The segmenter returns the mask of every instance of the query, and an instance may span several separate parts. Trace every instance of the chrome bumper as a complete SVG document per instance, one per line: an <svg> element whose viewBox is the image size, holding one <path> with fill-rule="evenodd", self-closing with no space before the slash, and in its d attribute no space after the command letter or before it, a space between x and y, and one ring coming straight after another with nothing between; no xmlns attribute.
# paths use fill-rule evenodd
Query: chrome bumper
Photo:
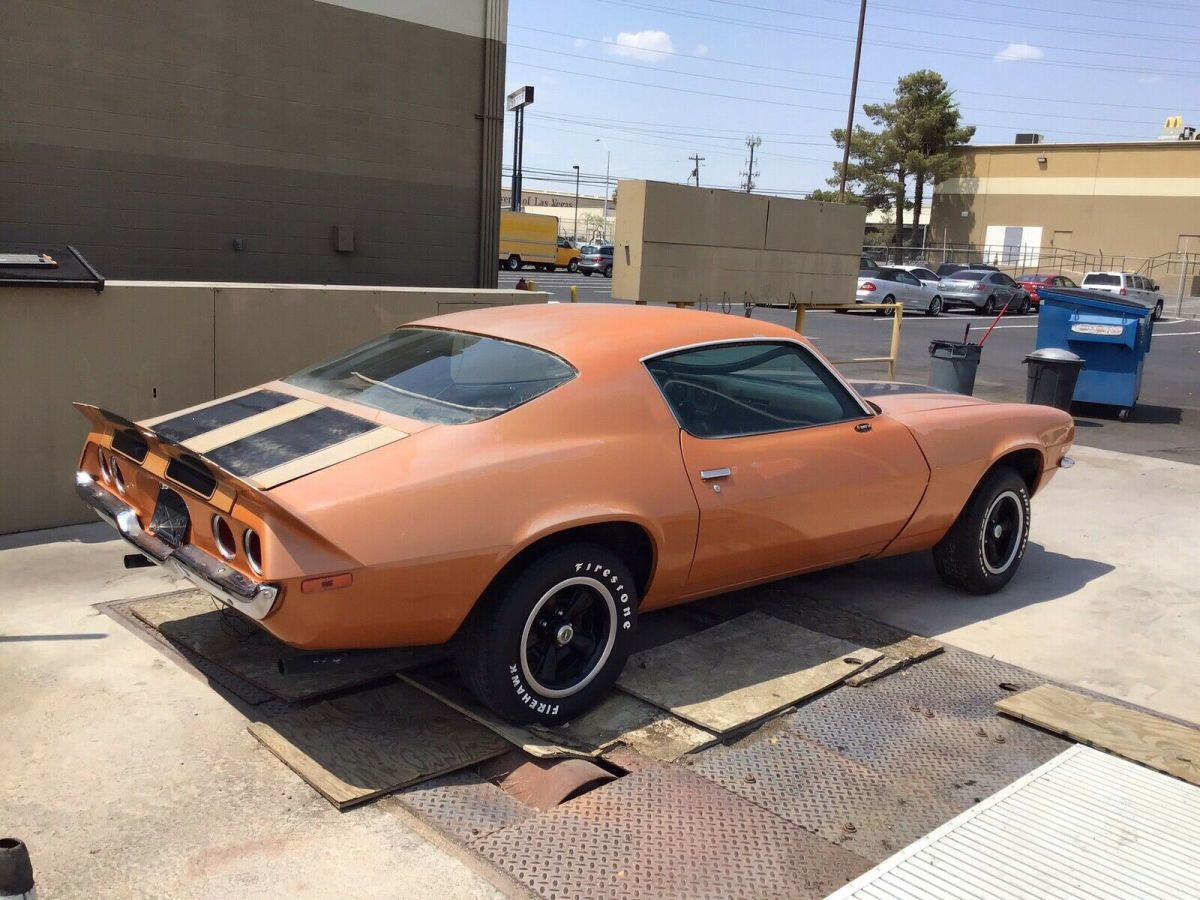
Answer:
<svg viewBox="0 0 1200 900"><path fill-rule="evenodd" d="M220 601L252 618L260 620L266 618L275 607L279 592L276 585L255 582L210 555L190 544L174 548L142 528L133 508L96 484L95 480L86 472L76 472L76 489L82 500L102 519L113 525L121 536L145 557L187 579Z"/></svg>

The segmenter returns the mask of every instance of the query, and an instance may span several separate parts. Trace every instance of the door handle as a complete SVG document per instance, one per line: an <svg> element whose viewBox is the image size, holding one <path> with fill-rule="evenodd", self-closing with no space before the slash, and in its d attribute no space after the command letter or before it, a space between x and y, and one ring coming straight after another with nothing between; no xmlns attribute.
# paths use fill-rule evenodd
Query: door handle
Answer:
<svg viewBox="0 0 1200 900"><path fill-rule="evenodd" d="M869 422L863 422L856 425L855 428L856 432L864 433L870 431L872 427Z"/></svg>
<svg viewBox="0 0 1200 900"><path fill-rule="evenodd" d="M723 468L700 470L700 476L702 480L709 480L729 477L732 473L728 466Z"/></svg>

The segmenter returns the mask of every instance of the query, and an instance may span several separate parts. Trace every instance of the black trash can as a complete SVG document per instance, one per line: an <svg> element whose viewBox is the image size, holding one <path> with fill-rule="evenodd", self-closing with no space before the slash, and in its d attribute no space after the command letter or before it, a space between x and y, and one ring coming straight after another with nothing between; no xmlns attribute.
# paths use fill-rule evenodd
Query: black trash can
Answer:
<svg viewBox="0 0 1200 900"><path fill-rule="evenodd" d="M939 340L930 341L929 352L931 356L929 386L948 391L968 395L972 395L977 369L980 361L981 349L979 344Z"/></svg>
<svg viewBox="0 0 1200 900"><path fill-rule="evenodd" d="M1065 349L1049 347L1033 351L1023 361L1028 366L1027 379L1027 403L1050 406L1069 412L1080 371L1085 368L1085 361L1079 356Z"/></svg>

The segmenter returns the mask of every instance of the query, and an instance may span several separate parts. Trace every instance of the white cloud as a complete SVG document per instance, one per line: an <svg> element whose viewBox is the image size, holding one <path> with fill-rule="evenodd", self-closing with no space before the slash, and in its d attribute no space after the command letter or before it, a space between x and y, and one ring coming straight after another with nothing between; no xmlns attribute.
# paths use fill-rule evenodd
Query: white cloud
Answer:
<svg viewBox="0 0 1200 900"><path fill-rule="evenodd" d="M656 30L644 30L636 33L620 32L614 41L606 37L605 41L608 49L617 55L652 61L660 61L676 51L669 33Z"/></svg>
<svg viewBox="0 0 1200 900"><path fill-rule="evenodd" d="M573 41L573 46L577 48L583 47L587 45L587 41L578 38Z"/></svg>
<svg viewBox="0 0 1200 900"><path fill-rule="evenodd" d="M1044 52L1039 48L1027 43L1011 43L993 57L995 61L1008 62L1015 62L1035 60L1040 60L1044 58Z"/></svg>
<svg viewBox="0 0 1200 900"><path fill-rule="evenodd" d="M702 43L696 45L695 52L696 55L703 56L708 54L709 50L708 46Z"/></svg>

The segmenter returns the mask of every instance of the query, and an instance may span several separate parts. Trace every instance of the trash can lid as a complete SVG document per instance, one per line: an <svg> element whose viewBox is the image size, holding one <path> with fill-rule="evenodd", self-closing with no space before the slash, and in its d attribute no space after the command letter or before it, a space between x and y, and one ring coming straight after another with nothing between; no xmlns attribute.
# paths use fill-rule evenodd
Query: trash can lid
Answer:
<svg viewBox="0 0 1200 900"><path fill-rule="evenodd" d="M1084 362L1083 358L1072 352L1063 348L1049 347L1036 350L1030 353L1025 360L1059 361L1062 362Z"/></svg>

